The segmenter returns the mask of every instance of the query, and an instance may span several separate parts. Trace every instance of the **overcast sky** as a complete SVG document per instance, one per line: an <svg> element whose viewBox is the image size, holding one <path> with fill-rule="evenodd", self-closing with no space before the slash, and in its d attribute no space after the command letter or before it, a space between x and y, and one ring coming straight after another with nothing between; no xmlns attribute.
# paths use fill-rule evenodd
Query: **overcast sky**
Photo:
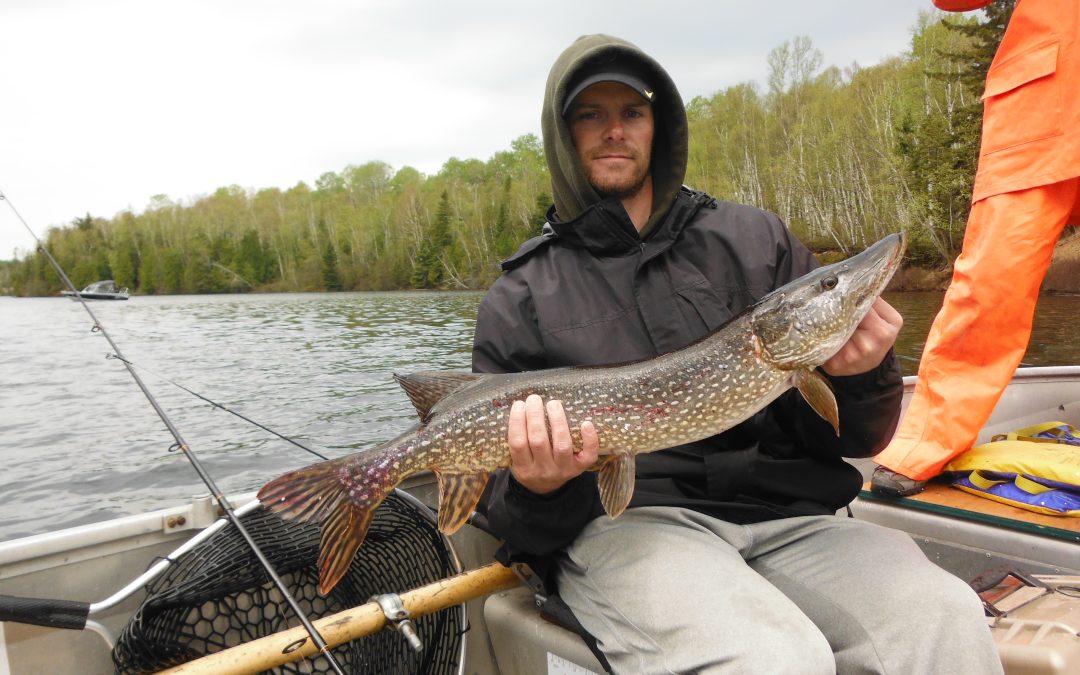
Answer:
<svg viewBox="0 0 1080 675"><path fill-rule="evenodd" d="M86 213L109 218L124 210L142 211L156 193L183 202L231 184L256 189L311 184L323 173L374 160L435 174L448 157L487 159L524 133L539 133L539 112L547 69L561 51L581 33L607 32L634 42L668 68L686 101L749 80L765 86L768 51L799 34L809 36L829 66L870 65L908 50L919 12L932 10L931 0L664 0L547 0L541 3L469 0L294 0L2 0L0 14L0 187L37 235ZM0 260L31 251L34 242L6 205L0 203Z"/></svg>

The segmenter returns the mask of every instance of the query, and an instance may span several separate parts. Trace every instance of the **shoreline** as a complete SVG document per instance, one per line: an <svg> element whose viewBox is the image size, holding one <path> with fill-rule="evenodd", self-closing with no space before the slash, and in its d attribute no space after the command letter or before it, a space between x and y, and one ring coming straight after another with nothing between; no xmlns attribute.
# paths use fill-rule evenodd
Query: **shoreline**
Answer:
<svg viewBox="0 0 1080 675"><path fill-rule="evenodd" d="M1040 289L1040 295L1080 295L1080 233L1067 230L1055 246L1053 257ZM890 292L944 292L950 283L952 272L952 266L931 268L904 263L886 288ZM380 292L460 291L483 292L486 288L452 288L430 289L405 288L389 289L349 289L355 291ZM271 283L268 287L254 287L244 293L264 294L285 293L328 292L321 290L299 291L293 290L285 291L274 289ZM836 261L834 251L814 251L815 255L824 264ZM10 288L2 288L0 296L11 297L52 297L48 296L21 296L12 294ZM144 294L132 293L133 298Z"/></svg>
<svg viewBox="0 0 1080 675"><path fill-rule="evenodd" d="M1039 295L1080 295L1080 232L1071 232L1067 230L1056 244L1051 262L1042 284ZM928 268L904 264L898 271L888 286L888 290L901 292L932 291L944 292L948 287L952 274L952 267L942 268Z"/></svg>

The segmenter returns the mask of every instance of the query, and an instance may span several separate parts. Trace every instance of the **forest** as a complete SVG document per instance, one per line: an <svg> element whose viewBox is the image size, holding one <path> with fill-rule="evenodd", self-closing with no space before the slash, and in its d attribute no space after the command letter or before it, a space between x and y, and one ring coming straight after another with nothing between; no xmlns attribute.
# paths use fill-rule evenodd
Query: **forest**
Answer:
<svg viewBox="0 0 1080 675"><path fill-rule="evenodd" d="M910 234L909 263L926 267L946 268L960 251L978 151L982 82L1015 2L998 0L979 16L924 14L914 30L909 51L868 68L827 66L809 38L798 36L769 51L767 85L741 84L686 102L690 129L690 159L685 183L721 199L750 204L775 212L823 259L846 257L886 234L904 229ZM46 233L45 244L77 287L107 277L139 294L485 288L499 275L498 261L510 255L523 241L539 233L552 200L541 140L527 133L487 160L449 158L434 176L376 161L347 166L286 189L224 186L208 194L176 201L160 194L141 213L122 212L109 219L86 214ZM0 265L0 291L17 295L54 295L61 283L40 252Z"/></svg>

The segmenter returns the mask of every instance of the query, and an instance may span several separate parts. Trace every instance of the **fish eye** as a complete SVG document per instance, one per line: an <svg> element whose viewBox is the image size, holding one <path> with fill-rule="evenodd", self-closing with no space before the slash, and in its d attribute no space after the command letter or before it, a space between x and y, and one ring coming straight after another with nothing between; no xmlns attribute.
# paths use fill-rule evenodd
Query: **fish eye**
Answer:
<svg viewBox="0 0 1080 675"><path fill-rule="evenodd" d="M831 274L821 279L821 288L824 290L831 290L835 288L838 283L838 279L835 274Z"/></svg>

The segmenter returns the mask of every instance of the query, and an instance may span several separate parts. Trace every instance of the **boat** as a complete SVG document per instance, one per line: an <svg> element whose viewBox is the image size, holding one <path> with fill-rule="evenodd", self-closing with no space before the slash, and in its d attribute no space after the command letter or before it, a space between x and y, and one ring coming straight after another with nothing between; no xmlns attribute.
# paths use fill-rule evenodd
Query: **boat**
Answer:
<svg viewBox="0 0 1080 675"><path fill-rule="evenodd" d="M101 280L87 286L80 291L65 290L61 291L61 295L77 300L80 298L88 300L129 300L129 295L128 288L124 287L120 287L112 280Z"/></svg>
<svg viewBox="0 0 1080 675"><path fill-rule="evenodd" d="M171 559L185 560L180 546L190 545L210 527L222 527L215 504L205 495L187 505L0 543L0 594L36 598L54 598L91 603L89 630L72 630L0 621L0 674L50 672L111 673L117 669L109 650L139 607L148 575ZM1044 516L969 495L942 482L909 499L882 499L864 490L851 506L851 516L906 531L935 563L968 582L992 569L1007 568L1023 576L1080 586L1080 519ZM528 586L527 570L519 583L502 584L501 590L458 604L453 633L461 639L444 668L419 668L414 672L447 672L492 675L573 674L604 673L604 669L580 635L551 620L538 606L548 600ZM1080 659L1080 601L1074 600L1071 611L1051 621L1018 614L994 619L994 636L1007 673L1073 673ZM986 442L995 434L1053 419L1080 427L1080 366L1023 368L1018 370L978 440ZM482 569L491 564L499 542L476 526L469 525L434 546L447 546L454 569ZM438 495L433 475L412 476L401 488L410 503L429 520ZM381 640L391 645L405 644L405 637L387 630L359 641ZM252 493L229 498L239 511L258 510ZM380 558L375 575L412 565L413 557L404 556L396 567ZM410 672L403 663L386 670L369 667L349 672ZM869 459L855 462L868 480L874 465ZM915 377L905 378L905 408L914 388ZM407 592L388 580L385 594ZM250 672L212 667L197 672Z"/></svg>

